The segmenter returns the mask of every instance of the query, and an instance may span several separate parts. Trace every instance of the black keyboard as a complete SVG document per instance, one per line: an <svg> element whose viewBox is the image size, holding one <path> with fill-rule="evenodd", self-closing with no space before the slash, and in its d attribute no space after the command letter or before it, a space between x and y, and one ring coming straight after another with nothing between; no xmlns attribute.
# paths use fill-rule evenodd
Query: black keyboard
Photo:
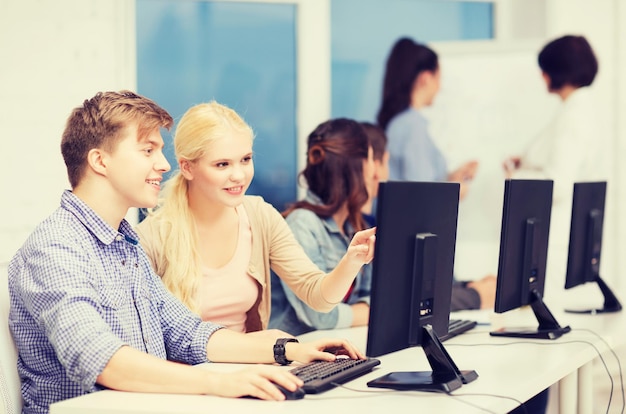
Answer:
<svg viewBox="0 0 626 414"><path fill-rule="evenodd" d="M448 333L445 335L439 336L439 341L443 342L453 337L461 334L469 330L474 328L477 324L477 322L473 320L455 319L450 319L449 322Z"/></svg>
<svg viewBox="0 0 626 414"><path fill-rule="evenodd" d="M347 358L339 358L334 361L315 361L295 367L289 371L304 381L303 389L308 394L314 394L323 392L335 387L337 384L341 384L350 380L356 378L369 372L376 366L380 364L380 360L373 358L369 358L362 360L355 360Z"/></svg>

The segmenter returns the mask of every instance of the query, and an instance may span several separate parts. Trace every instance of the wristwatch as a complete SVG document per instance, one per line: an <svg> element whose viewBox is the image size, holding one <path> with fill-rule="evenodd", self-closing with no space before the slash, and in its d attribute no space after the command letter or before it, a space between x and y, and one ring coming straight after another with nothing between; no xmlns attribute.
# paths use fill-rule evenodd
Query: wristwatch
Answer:
<svg viewBox="0 0 626 414"><path fill-rule="evenodd" d="M285 355L285 344L289 342L294 342L298 343L299 341L294 338L278 338L273 348L274 354L274 358L277 363L281 365L289 365L292 361L287 359Z"/></svg>

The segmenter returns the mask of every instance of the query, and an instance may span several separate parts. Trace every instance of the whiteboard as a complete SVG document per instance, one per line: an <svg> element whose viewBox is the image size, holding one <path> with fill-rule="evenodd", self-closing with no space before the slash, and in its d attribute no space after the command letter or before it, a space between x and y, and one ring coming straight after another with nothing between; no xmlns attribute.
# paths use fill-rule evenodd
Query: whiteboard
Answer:
<svg viewBox="0 0 626 414"><path fill-rule="evenodd" d="M441 88L433 105L423 112L429 120L431 135L448 160L450 171L469 159L479 160L479 169L466 198L460 203L455 262L455 273L458 279L473 279L489 273L496 274L497 267L504 181L502 162L508 156L519 154L551 118L559 103L558 98L548 93L536 60L537 53L534 47L508 49L499 47L477 52L468 50L447 52L444 47L436 46L440 57L441 77Z"/></svg>

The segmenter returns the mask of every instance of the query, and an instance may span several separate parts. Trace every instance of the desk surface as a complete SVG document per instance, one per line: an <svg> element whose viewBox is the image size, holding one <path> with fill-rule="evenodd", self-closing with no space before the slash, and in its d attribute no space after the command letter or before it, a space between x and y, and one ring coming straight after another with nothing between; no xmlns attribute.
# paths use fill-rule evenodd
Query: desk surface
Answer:
<svg viewBox="0 0 626 414"><path fill-rule="evenodd" d="M393 371L431 370L421 348L410 348L379 357L381 364L370 373L345 384L346 388L337 388L318 395L307 395L303 400L279 402L199 396L133 393L113 391L103 391L56 403L51 406L51 414L150 413L205 413L218 407L220 411L229 410L240 412L248 410L262 414L289 412L312 413L335 412L343 407L350 410L367 412L384 407L391 411L406 407L416 411L431 410L438 412L506 412L519 405L515 400L524 401L568 375L597 357L596 347L601 353L607 350L606 344L593 333L584 329L592 329L603 336L614 348L617 340L624 341L625 313L598 315L578 315L553 312L562 326L570 325L573 331L556 340L531 340L490 337L491 326L480 326L465 334L446 341L444 346L460 369L474 369L480 377L449 395L409 391L398 391L370 388L365 385L368 381ZM330 336L345 337L365 351L367 327L338 330L313 332L300 337L303 341ZM536 320L530 309L508 312L508 320L496 319L508 326L536 326ZM241 368L240 364L203 364L198 368L225 371ZM474 314L479 321L493 319L494 315L464 312L452 316L469 318Z"/></svg>

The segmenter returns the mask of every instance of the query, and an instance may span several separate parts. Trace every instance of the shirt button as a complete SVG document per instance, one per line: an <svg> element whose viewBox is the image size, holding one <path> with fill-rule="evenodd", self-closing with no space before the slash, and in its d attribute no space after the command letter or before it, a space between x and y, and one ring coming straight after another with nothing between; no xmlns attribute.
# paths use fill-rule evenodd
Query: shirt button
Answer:
<svg viewBox="0 0 626 414"><path fill-rule="evenodd" d="M123 238L123 236L121 235L117 235L116 238L117 241L121 241Z"/></svg>
<svg viewBox="0 0 626 414"><path fill-rule="evenodd" d="M122 266L125 266L125 260L122 260L121 262Z"/></svg>

